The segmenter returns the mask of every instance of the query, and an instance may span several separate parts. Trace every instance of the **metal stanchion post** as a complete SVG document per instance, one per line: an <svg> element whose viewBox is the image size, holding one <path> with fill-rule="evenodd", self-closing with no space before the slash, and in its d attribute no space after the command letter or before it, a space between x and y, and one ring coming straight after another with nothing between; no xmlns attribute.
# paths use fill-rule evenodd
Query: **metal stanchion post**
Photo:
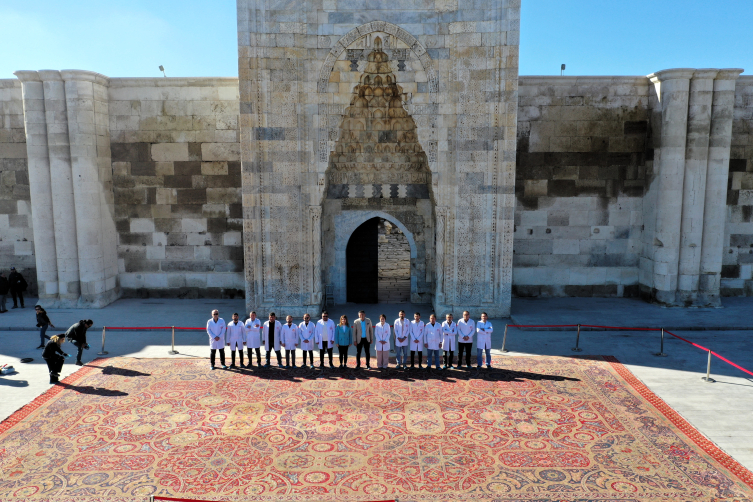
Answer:
<svg viewBox="0 0 753 502"><path fill-rule="evenodd" d="M572 348L572 351L580 352L583 349L579 348L580 325L579 323L577 326L577 328L576 343L574 348Z"/></svg>
<svg viewBox="0 0 753 502"><path fill-rule="evenodd" d="M712 355L710 349L708 352L707 370L706 377L702 377L702 380L707 382L710 383L714 383L715 381L714 379L710 377L710 371L711 361Z"/></svg>
<svg viewBox="0 0 753 502"><path fill-rule="evenodd" d="M508 326L506 323L505 327L502 347L501 352L505 353L510 352L506 349L505 344L506 346L506 341Z"/></svg>
<svg viewBox="0 0 753 502"><path fill-rule="evenodd" d="M656 356L667 357L667 355L664 351L664 328L662 328L661 331L661 339L660 352L655 354Z"/></svg>
<svg viewBox="0 0 753 502"><path fill-rule="evenodd" d="M174 355L179 354L179 352L175 350L175 328L176 327L172 326L172 350L168 352L169 354Z"/></svg>
<svg viewBox="0 0 753 502"><path fill-rule="evenodd" d="M102 347L101 352L98 352L97 355L107 355L108 353L105 349L106 328L105 326L104 326L103 325L102 338Z"/></svg>

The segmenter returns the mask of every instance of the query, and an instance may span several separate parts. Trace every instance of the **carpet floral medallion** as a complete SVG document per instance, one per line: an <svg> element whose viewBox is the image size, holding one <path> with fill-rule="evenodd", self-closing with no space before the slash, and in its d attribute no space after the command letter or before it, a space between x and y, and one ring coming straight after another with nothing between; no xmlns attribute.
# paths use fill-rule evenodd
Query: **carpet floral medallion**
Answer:
<svg viewBox="0 0 753 502"><path fill-rule="evenodd" d="M613 358L497 357L491 370L428 372L298 369L210 371L206 360L109 358L94 361L0 424L0 500L101 501L147 501L151 495L207 500L310 501L579 501L637 502L684 501L753 501L753 475L697 432Z"/></svg>

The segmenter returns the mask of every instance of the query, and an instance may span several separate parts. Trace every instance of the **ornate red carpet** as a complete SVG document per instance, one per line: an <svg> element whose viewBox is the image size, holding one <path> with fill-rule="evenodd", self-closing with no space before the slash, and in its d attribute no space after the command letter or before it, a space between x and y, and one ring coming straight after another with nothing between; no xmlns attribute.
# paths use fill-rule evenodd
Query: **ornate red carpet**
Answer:
<svg viewBox="0 0 753 502"><path fill-rule="evenodd" d="M148 500L150 495L217 500L302 501L428 500L569 501L747 501L753 498L753 475L702 437L615 360L544 357L495 358L496 369L481 372L447 371L441 373L320 370L209 371L206 360L113 358L96 361L75 374L0 425L0 500Z"/></svg>

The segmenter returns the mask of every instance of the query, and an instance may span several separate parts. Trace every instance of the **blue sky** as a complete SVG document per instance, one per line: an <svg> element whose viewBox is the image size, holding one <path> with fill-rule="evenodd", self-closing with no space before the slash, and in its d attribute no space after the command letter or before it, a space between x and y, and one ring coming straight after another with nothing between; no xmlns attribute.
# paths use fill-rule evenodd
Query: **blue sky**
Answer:
<svg viewBox="0 0 753 502"><path fill-rule="evenodd" d="M237 76L237 64L235 0L122 0L118 2L97 0L54 1L50 0L0 0L0 46L3 50L0 60L0 78L13 78L13 71L21 69L87 69L115 77L161 76L157 66L164 65L168 76ZM753 72L753 0L522 0L520 70L521 75L558 75L561 62L567 64L566 75L644 75L657 70L676 67L741 67Z"/></svg>

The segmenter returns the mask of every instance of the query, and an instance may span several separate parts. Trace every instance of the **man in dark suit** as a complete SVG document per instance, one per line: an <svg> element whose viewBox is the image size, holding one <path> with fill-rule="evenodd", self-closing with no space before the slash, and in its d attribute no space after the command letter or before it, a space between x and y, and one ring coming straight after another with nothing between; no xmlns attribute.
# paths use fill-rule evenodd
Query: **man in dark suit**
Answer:
<svg viewBox="0 0 753 502"><path fill-rule="evenodd" d="M15 267L11 267L11 272L8 279L10 283L10 290L14 305L12 308L18 308L18 301L20 300L21 308L25 308L24 302L23 293L27 288L27 282L20 273L16 271Z"/></svg>

